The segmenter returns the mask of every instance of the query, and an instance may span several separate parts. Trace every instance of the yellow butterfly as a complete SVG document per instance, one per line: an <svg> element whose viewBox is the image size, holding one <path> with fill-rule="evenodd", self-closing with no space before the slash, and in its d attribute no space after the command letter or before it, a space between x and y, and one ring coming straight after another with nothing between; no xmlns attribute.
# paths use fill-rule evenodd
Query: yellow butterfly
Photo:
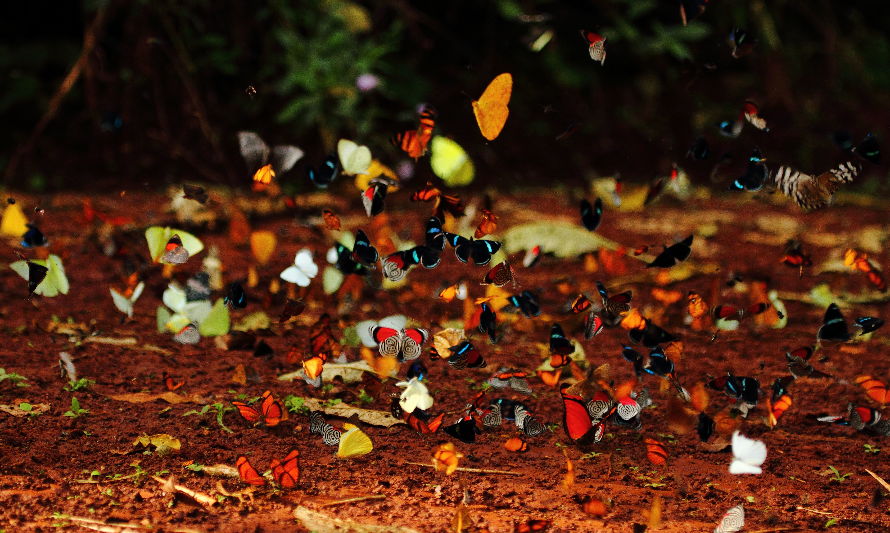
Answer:
<svg viewBox="0 0 890 533"><path fill-rule="evenodd" d="M509 110L508 106L512 93L513 79L511 73L502 73L492 80L479 99L472 102L474 114L482 135L489 141L496 139L503 129L509 115Z"/></svg>
<svg viewBox="0 0 890 533"><path fill-rule="evenodd" d="M338 450L336 455L341 458L348 458L360 456L369 453L373 450L373 445L371 439L357 427L346 422L342 427L347 431L341 435Z"/></svg>
<svg viewBox="0 0 890 533"><path fill-rule="evenodd" d="M459 144L447 137L434 136L431 143L431 151L430 164L434 174L443 180L447 186L452 187L464 186L469 184L474 180L475 172L473 163L466 152Z"/></svg>

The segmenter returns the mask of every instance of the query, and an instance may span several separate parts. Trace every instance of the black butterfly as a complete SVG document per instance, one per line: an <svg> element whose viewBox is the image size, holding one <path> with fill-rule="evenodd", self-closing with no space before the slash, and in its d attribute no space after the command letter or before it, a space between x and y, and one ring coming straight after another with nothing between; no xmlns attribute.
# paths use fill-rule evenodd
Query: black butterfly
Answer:
<svg viewBox="0 0 890 533"><path fill-rule="evenodd" d="M245 308L247 304L246 299L246 293L242 285L236 281L228 285L226 296L224 298L224 303L234 308L239 309Z"/></svg>
<svg viewBox="0 0 890 533"><path fill-rule="evenodd" d="M444 249L446 242L446 234L442 228L442 223L440 219L434 216L427 221L425 235L425 244L429 247L440 251Z"/></svg>
<svg viewBox="0 0 890 533"><path fill-rule="evenodd" d="M791 375L780 378L776 378L771 386L771 401L774 403L784 395L788 394L790 385L793 383L796 378L794 375Z"/></svg>
<svg viewBox="0 0 890 533"><path fill-rule="evenodd" d="M592 206L587 199L582 199L580 203L580 210L582 225L590 231L595 231L600 224L603 211L601 198L597 198Z"/></svg>
<svg viewBox="0 0 890 533"><path fill-rule="evenodd" d="M496 318L496 314L487 302L481 304L480 322L478 328L481 333L487 333L491 342L493 343L497 342L496 329L497 322Z"/></svg>
<svg viewBox="0 0 890 533"><path fill-rule="evenodd" d="M597 280L597 289L601 297L602 307L602 311L598 314L607 327L614 327L619 323L623 314L629 311L632 297L632 291L627 291L610 296L602 283Z"/></svg>
<svg viewBox="0 0 890 533"><path fill-rule="evenodd" d="M642 344L648 348L653 348L660 344L664 344L678 340L677 337L658 326L648 319L644 319L644 323L642 327L629 330L628 334L631 341L638 344Z"/></svg>
<svg viewBox="0 0 890 533"><path fill-rule="evenodd" d="M366 266L373 268L379 258L379 255L375 247L371 244L369 239L363 230L357 230L354 244L352 252L352 256L354 260Z"/></svg>
<svg viewBox="0 0 890 533"><path fill-rule="evenodd" d="M837 304L833 303L827 307L823 321L823 325L817 330L817 339L820 341L827 341L846 342L851 338L846 321L843 316L840 309Z"/></svg>
<svg viewBox="0 0 890 533"><path fill-rule="evenodd" d="M746 191L758 191L762 189L769 176L769 172L767 167L764 163L764 159L759 149L754 149L749 159L745 174L733 182L730 187L731 190Z"/></svg>
<svg viewBox="0 0 890 533"><path fill-rule="evenodd" d="M689 237L664 249L652 262L646 265L646 268L658 267L659 268L668 268L672 267L688 258L691 252L691 246L693 241L694 235L690 235Z"/></svg>
<svg viewBox="0 0 890 533"><path fill-rule="evenodd" d="M508 298L509 303L518 309L528 318L534 317L540 315L540 307L536 298L532 292L526 290L518 295L513 295Z"/></svg>
<svg viewBox="0 0 890 533"><path fill-rule="evenodd" d="M44 266L31 261L26 260L28 268L28 299L30 299L36 289L44 280L48 272L48 268Z"/></svg>
<svg viewBox="0 0 890 533"><path fill-rule="evenodd" d="M726 394L750 405L756 405L759 397L760 384L758 380L752 377L743 377L735 376L729 371L726 376L712 380L707 385L716 390L721 390Z"/></svg>
<svg viewBox="0 0 890 533"><path fill-rule="evenodd" d="M471 238L465 238L459 235L445 232L444 235L446 239L455 250L455 254L461 262L467 263L471 258L476 265L486 265L491 261L492 255L496 253L501 247L501 243L489 240L475 240Z"/></svg>
<svg viewBox="0 0 890 533"><path fill-rule="evenodd" d="M859 335L864 335L875 331L884 325L884 322L881 318L867 316L865 317L859 317L854 320L854 326L860 328Z"/></svg>
<svg viewBox="0 0 890 533"><path fill-rule="evenodd" d="M424 380L428 373L427 369L420 360L415 360L408 369L407 373L407 377L409 380L416 377L420 382Z"/></svg>
<svg viewBox="0 0 890 533"><path fill-rule="evenodd" d="M439 264L441 256L441 251L424 245L420 245L406 250L398 251L384 258L383 263L383 270L384 276L392 281L398 281L404 278L407 274L410 267L421 264L426 268L434 268Z"/></svg>
<svg viewBox="0 0 890 533"><path fill-rule="evenodd" d="M355 260L353 256L353 251L341 243L335 243L335 250L337 255L337 259L335 263L335 267L344 274L368 275L369 269L364 265Z"/></svg>
<svg viewBox="0 0 890 533"><path fill-rule="evenodd" d="M480 432L471 414L467 414L455 423L452 425L442 427L442 430L449 435L465 443L471 443L475 442L476 434Z"/></svg>
<svg viewBox="0 0 890 533"><path fill-rule="evenodd" d="M22 237L21 246L26 248L47 246L48 242L45 236L35 224L26 224L27 230Z"/></svg>
<svg viewBox="0 0 890 533"><path fill-rule="evenodd" d="M464 341L459 344L448 349L453 353L448 359L449 365L457 369L470 368L481 368L486 366L486 362L480 352L468 341Z"/></svg>
<svg viewBox="0 0 890 533"><path fill-rule="evenodd" d="M339 159L337 154L330 154L323 162L319 168L308 168L308 175L313 184L318 188L323 189L327 188L335 179L339 173Z"/></svg>
<svg viewBox="0 0 890 533"><path fill-rule="evenodd" d="M559 324L555 323L551 326L550 339L550 353L564 356L572 354L575 350L573 343L566 338L563 330Z"/></svg>
<svg viewBox="0 0 890 533"><path fill-rule="evenodd" d="M384 201L388 191L388 188L386 184L379 182L374 182L361 195L362 202L368 216L371 217L378 215L384 210Z"/></svg>

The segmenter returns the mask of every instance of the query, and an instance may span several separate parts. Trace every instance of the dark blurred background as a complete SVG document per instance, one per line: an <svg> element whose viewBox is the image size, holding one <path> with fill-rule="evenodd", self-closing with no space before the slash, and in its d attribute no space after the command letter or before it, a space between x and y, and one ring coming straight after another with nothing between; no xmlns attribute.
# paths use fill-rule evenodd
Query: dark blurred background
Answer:
<svg viewBox="0 0 890 533"><path fill-rule="evenodd" d="M840 156L831 134L842 129L857 139L869 131L883 141L890 112L890 2L839 2L827 0L711 0L703 13L682 26L678 0L522 1L518 0L415 2L404 0L356 1L335 0L254 2L158 0L44 1L5 3L0 28L0 68L4 82L0 97L0 166L6 186L37 191L62 188L125 187L192 181L247 185L250 179L238 152L236 131L254 129L270 143L291 143L307 154L283 180L298 189L309 187L304 166L317 163L344 136L370 146L375 156L392 165L402 158L388 140L393 133L416 125L416 106L428 102L439 110L438 132L458 140L475 159L479 185L574 183L595 174L621 173L624 178L647 180L678 162L703 181L721 153L728 151L743 159L757 145L773 161L820 172ZM515 80L510 119L498 140L487 144L476 128L470 103L496 74L509 71ZM772 129L768 134L747 126L738 139L722 139L714 124L735 118L746 98L755 101ZM608 57L603 67L590 59L580 28L606 35ZM745 28L756 43L750 54L736 60L726 39L734 27ZM687 150L698 135L710 140L713 155L706 162L686 159ZM356 79L372 73L381 83L368 93L357 90ZM886 165L870 172L872 181L884 177ZM570 137L554 140L574 123L577 129Z"/></svg>

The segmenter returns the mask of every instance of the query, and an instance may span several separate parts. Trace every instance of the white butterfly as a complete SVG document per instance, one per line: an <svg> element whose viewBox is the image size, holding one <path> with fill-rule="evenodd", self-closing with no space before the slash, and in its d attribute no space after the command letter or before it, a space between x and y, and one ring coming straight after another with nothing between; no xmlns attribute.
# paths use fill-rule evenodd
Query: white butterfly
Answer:
<svg viewBox="0 0 890 533"><path fill-rule="evenodd" d="M367 172L372 160L371 152L367 146L360 145L350 140L344 139L340 139L337 148L338 154L342 167L344 173L348 175L363 174Z"/></svg>
<svg viewBox="0 0 890 533"><path fill-rule="evenodd" d="M721 521L715 529L713 533L735 533L741 531L744 526L744 508L742 503L728 510L723 517Z"/></svg>
<svg viewBox="0 0 890 533"><path fill-rule="evenodd" d="M425 385L415 377L407 382L400 382L396 384L399 387L404 387L405 389L400 396L399 404L405 413L413 413L415 409L428 410L433 404L433 399Z"/></svg>
<svg viewBox="0 0 890 533"><path fill-rule="evenodd" d="M313 260L312 253L308 248L304 248L297 253L294 260L294 264L290 266L280 273L280 277L284 280L302 287L308 287L311 281L318 273L318 267Z"/></svg>
<svg viewBox="0 0 890 533"><path fill-rule="evenodd" d="M140 282L134 289L131 296L127 297L117 291L113 288L109 288L115 306L119 311L127 315L128 319L132 317L134 304L138 299L143 291L145 286L144 282Z"/></svg>
<svg viewBox="0 0 890 533"><path fill-rule="evenodd" d="M732 447L733 459L729 467L730 474L762 474L761 466L765 461L767 454L767 449L765 444L761 441L748 438L735 431L732 437Z"/></svg>

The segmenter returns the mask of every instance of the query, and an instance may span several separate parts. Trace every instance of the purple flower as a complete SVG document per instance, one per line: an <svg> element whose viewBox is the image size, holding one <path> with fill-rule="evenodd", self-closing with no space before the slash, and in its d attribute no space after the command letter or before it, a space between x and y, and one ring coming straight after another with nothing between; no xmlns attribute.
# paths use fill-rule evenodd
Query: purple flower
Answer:
<svg viewBox="0 0 890 533"><path fill-rule="evenodd" d="M366 73L361 75L356 78L356 86L360 92L369 92L373 90L378 87L380 83L380 79L375 75L370 73Z"/></svg>

